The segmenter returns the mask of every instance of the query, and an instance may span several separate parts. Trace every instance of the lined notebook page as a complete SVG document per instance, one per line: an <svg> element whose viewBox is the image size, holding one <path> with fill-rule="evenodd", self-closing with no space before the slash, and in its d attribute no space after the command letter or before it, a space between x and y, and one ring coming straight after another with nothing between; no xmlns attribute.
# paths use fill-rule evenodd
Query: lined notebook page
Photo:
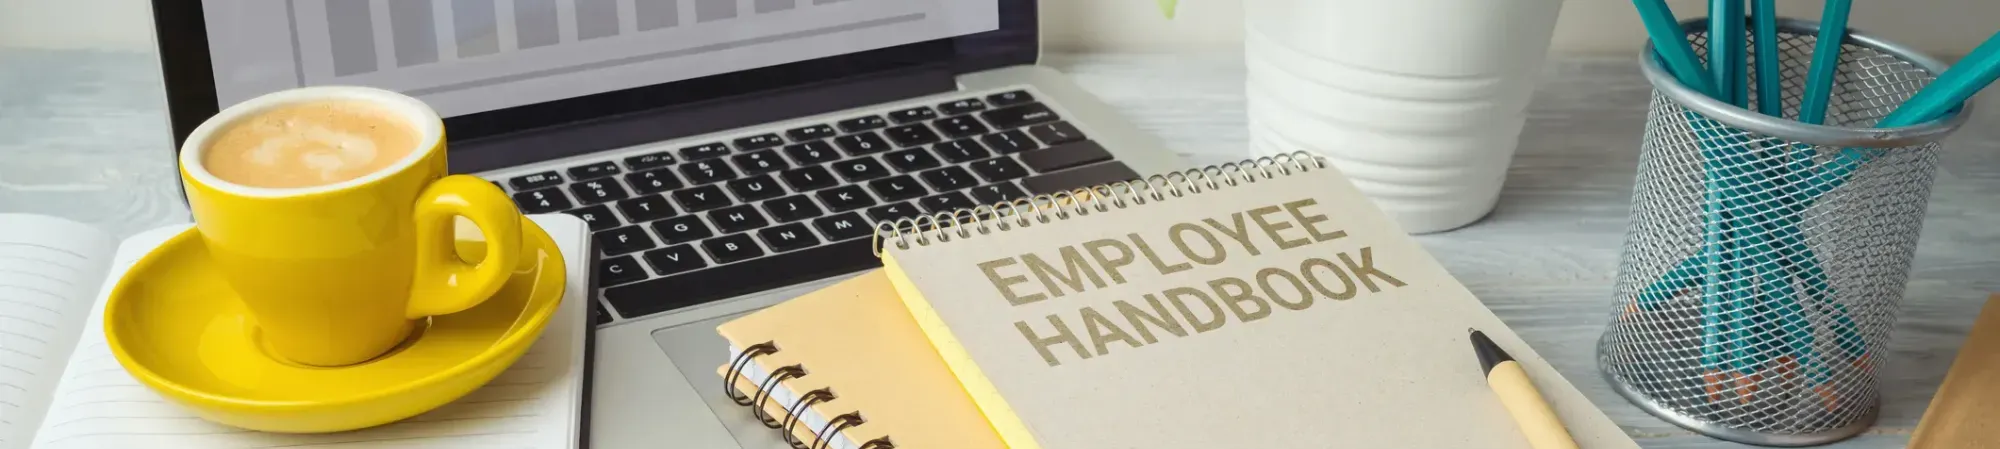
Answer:
<svg viewBox="0 0 2000 449"><path fill-rule="evenodd" d="M582 382L584 283L572 282L567 287L563 305L534 346L515 365L482 388L444 407L397 423L352 432L312 435L273 434L247 431L203 421L141 385L124 371L106 347L99 320L91 320L54 396L48 416L35 438L34 449L129 447L222 449L227 448L500 448L555 449L572 447L577 440ZM115 272L121 273L142 254L179 230L154 230L129 239L119 248ZM536 219L557 241L565 255L582 254L584 234L579 223ZM580 257L565 257L573 278L585 269ZM103 304L100 296L90 316L101 316ZM107 280L103 288L107 292L116 280Z"/></svg>
<svg viewBox="0 0 2000 449"><path fill-rule="evenodd" d="M75 344L96 288L109 267L113 245L110 237L82 224L44 216L0 214L0 449L25 449L49 402L50 394Z"/></svg>

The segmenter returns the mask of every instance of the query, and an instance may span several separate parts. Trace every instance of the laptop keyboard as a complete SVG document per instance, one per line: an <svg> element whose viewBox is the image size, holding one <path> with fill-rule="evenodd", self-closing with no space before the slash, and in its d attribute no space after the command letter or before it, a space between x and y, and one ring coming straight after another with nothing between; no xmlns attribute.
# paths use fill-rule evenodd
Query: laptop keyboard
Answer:
<svg viewBox="0 0 2000 449"><path fill-rule="evenodd" d="M870 247L875 223L1136 178L1137 174L1027 91L1016 90L787 129L751 130L744 136L666 151L650 150L498 181L525 213L569 213L588 223L599 251L598 276L603 298L619 316L629 319L881 266Z"/></svg>

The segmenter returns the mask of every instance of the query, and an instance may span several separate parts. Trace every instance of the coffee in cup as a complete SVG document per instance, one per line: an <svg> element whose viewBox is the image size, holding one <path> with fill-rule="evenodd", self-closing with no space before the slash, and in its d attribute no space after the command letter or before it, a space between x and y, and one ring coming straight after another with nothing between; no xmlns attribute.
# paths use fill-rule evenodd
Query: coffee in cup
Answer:
<svg viewBox="0 0 2000 449"><path fill-rule="evenodd" d="M419 145L417 131L392 111L366 101L348 100L329 100L283 105L245 117L225 127L205 148L201 162L204 168L222 180L245 186L280 188L309 187L341 182L382 170L410 154Z"/></svg>

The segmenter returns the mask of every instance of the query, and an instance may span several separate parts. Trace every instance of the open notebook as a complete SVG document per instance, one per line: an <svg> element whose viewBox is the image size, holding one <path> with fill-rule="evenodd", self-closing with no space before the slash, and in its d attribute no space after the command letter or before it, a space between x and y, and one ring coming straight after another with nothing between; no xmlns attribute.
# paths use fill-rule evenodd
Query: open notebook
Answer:
<svg viewBox="0 0 2000 449"><path fill-rule="evenodd" d="M400 422L358 431L310 436L254 432L205 422L130 378L107 349L99 318L105 295L124 271L147 252L188 227L180 225L139 233L113 248L112 238L85 225L48 217L0 214L0 449L119 448L345 448L458 447L552 449L578 447L583 428L587 325L587 266L588 234L580 221L564 216L533 217L557 242L572 275L562 306L539 340L515 365L484 387L449 405Z"/></svg>

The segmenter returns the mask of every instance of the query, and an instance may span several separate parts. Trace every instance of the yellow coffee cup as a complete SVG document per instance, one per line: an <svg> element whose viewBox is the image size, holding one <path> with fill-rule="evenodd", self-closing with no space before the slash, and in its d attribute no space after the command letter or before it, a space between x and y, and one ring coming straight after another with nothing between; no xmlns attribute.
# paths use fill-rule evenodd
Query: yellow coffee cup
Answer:
<svg viewBox="0 0 2000 449"><path fill-rule="evenodd" d="M265 95L228 107L195 129L180 148L180 172L197 230L225 280L243 300L272 355L309 366L345 366L370 360L403 343L422 317L460 312L481 303L502 287L521 256L521 213L498 187L475 177L448 174L442 119L422 101L391 91L362 87L330 86L294 89ZM484 233L485 255L476 265L461 261L454 251L454 217L466 217ZM318 185L271 187L263 178L275 174L296 175ZM381 167L348 179L339 179L341 169Z"/></svg>

